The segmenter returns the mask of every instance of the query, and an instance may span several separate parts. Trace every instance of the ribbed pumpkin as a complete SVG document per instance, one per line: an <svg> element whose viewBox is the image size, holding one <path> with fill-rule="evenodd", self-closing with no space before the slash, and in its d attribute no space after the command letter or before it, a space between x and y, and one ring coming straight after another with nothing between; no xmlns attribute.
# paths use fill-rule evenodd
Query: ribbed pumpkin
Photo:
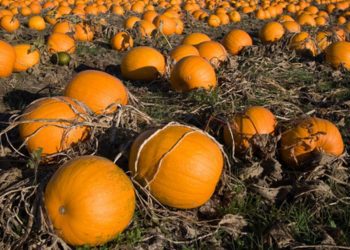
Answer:
<svg viewBox="0 0 350 250"><path fill-rule="evenodd" d="M34 16L30 18L28 22L28 27L31 29L39 31L45 30L46 26L45 20L40 16Z"/></svg>
<svg viewBox="0 0 350 250"><path fill-rule="evenodd" d="M74 53L75 51L75 41L69 36L65 34L61 33L54 33L49 36L47 44L48 46L48 51L51 53L66 52L70 54Z"/></svg>
<svg viewBox="0 0 350 250"><path fill-rule="evenodd" d="M282 25L280 23L276 22L269 22L263 26L259 33L259 36L262 42L265 43L271 43L275 42L279 40L283 37L284 33L284 29Z"/></svg>
<svg viewBox="0 0 350 250"><path fill-rule="evenodd" d="M211 14L208 18L208 20L207 21L209 26L212 27L219 27L221 25L221 21L219 17L220 16L214 15L216 14Z"/></svg>
<svg viewBox="0 0 350 250"><path fill-rule="evenodd" d="M204 58L209 62L215 67L217 67L224 61L226 61L227 57L227 53L225 48L219 43L214 41L205 41L207 42L203 42L198 45L197 46L200 56Z"/></svg>
<svg viewBox="0 0 350 250"><path fill-rule="evenodd" d="M284 162L293 167L301 165L305 162L310 161L315 152L323 152L334 156L338 156L342 154L344 150L344 144L340 132L334 124L327 120L314 117L310 117L302 120L293 127L282 134L281 141L281 156Z"/></svg>
<svg viewBox="0 0 350 250"><path fill-rule="evenodd" d="M176 29L176 23L174 18L171 18L165 15L159 15L154 19L153 23L157 28L161 32L165 35L171 35L175 33Z"/></svg>
<svg viewBox="0 0 350 250"><path fill-rule="evenodd" d="M16 58L13 71L18 72L25 71L28 69L39 63L40 59L40 53L38 49L34 49L31 45L27 44L22 44L18 45L15 45L14 47L16 55Z"/></svg>
<svg viewBox="0 0 350 250"><path fill-rule="evenodd" d="M171 59L172 59L176 62L180 61L182 58L193 55L198 56L199 56L199 52L197 48L191 45L184 44L178 46L171 51L170 54Z"/></svg>
<svg viewBox="0 0 350 250"><path fill-rule="evenodd" d="M234 29L236 30L232 30L224 37L223 42L224 47L226 48L229 53L233 55L237 55L243 48L247 46L251 46L253 43L252 39L248 33L247 34L244 30Z"/></svg>
<svg viewBox="0 0 350 250"><path fill-rule="evenodd" d="M189 56L180 60L174 67L171 73L170 80L171 87L178 92L186 92L195 89L200 88L209 89L214 87L217 85L217 81L215 71L208 61L199 56Z"/></svg>
<svg viewBox="0 0 350 250"><path fill-rule="evenodd" d="M163 204L176 208L187 209L194 208L200 206L209 200L213 193L218 182L223 168L224 160L221 150L217 142L200 129L172 123L160 129L156 129L146 131L137 137L132 146L129 159L129 168L137 181L148 187L152 195Z"/></svg>
<svg viewBox="0 0 350 250"><path fill-rule="evenodd" d="M151 81L156 79L159 75L163 75L165 72L165 60L163 55L157 50L153 48L145 46L139 46L141 47L136 47L130 50L123 58L121 64L121 72L123 76L127 79L134 80Z"/></svg>
<svg viewBox="0 0 350 250"><path fill-rule="evenodd" d="M132 219L135 208L135 194L133 186L126 174L117 166L111 161L105 158L96 156L82 156L67 162L59 168L51 178L46 187L44 200L47 213L56 233L67 243L74 246L85 245L93 246L103 244L113 239L126 228Z"/></svg>
<svg viewBox="0 0 350 250"><path fill-rule="evenodd" d="M350 42L340 41L341 42L336 42L327 47L325 54L326 54L326 62L330 64L333 68L338 69L336 68L342 67L346 68L348 71L350 68Z"/></svg>
<svg viewBox="0 0 350 250"><path fill-rule="evenodd" d="M111 40L111 44L112 48L118 51L124 51L128 49L128 48L132 48L134 43L132 38L131 35L126 32L118 32Z"/></svg>
<svg viewBox="0 0 350 250"><path fill-rule="evenodd" d="M16 56L14 48L11 45L4 41L0 40L0 78L3 77L7 77L11 75L13 71L14 63L15 65Z"/></svg>
<svg viewBox="0 0 350 250"><path fill-rule="evenodd" d="M293 33L299 33L301 31L301 27L300 26L297 22L293 21L286 21L282 23L283 26L286 31L286 32Z"/></svg>
<svg viewBox="0 0 350 250"><path fill-rule="evenodd" d="M82 140L86 137L88 130L85 126L77 126L73 127L74 122L81 122L84 120L78 112L82 114L86 113L85 109L79 105L69 97L54 97L52 98L41 98L31 103L25 110L20 121L28 121L19 125L19 130L21 139L26 142L26 145L29 152L33 152L42 147L42 155L53 154L64 150L68 148L73 144ZM39 120L47 120L45 121L34 121Z"/></svg>
<svg viewBox="0 0 350 250"><path fill-rule="evenodd" d="M273 133L277 124L275 116L267 109L263 107L259 106L252 106L240 114L235 115L230 122L230 128L225 125L224 132L224 141L227 146L232 146L232 136L233 136L236 152L243 152L249 148L250 144L249 140L255 135L265 135Z"/></svg>
<svg viewBox="0 0 350 250"><path fill-rule="evenodd" d="M117 108L116 104L126 105L128 101L128 96L127 89L119 79L113 76L101 71L91 70L87 70L79 73L68 83L65 89L65 96L73 98L87 105L94 113L113 112Z"/></svg>
<svg viewBox="0 0 350 250"><path fill-rule="evenodd" d="M11 15L7 16L5 16L1 18L0 23L0 27L6 31L10 33L12 33L16 31L19 28L20 24L17 18Z"/></svg>
<svg viewBox="0 0 350 250"><path fill-rule="evenodd" d="M292 37L290 44L290 48L297 51L298 53L309 56L316 56L317 50L316 46L314 42L311 38L309 34L306 32L300 32Z"/></svg>
<svg viewBox="0 0 350 250"><path fill-rule="evenodd" d="M195 45L197 45L205 41L209 41L211 40L206 34L200 33L193 33L187 36L186 36L182 42L182 44Z"/></svg>

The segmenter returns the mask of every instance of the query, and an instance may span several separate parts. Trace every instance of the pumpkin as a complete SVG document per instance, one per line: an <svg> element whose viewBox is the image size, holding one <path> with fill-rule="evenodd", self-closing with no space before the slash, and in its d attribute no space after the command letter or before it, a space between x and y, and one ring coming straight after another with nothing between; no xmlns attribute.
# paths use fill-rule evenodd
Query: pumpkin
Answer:
<svg viewBox="0 0 350 250"><path fill-rule="evenodd" d="M314 117L310 117L303 119L290 129L284 132L283 133L281 139L281 149L280 149L282 160L290 166L297 167L308 161L312 160L314 153L323 152L330 155L337 156L341 155L344 150L344 144L340 132L334 124L327 120Z"/></svg>
<svg viewBox="0 0 350 250"><path fill-rule="evenodd" d="M157 50L153 48L145 46L139 46L141 47L136 47L130 50L122 59L121 66L121 70L122 76L127 79L134 80L151 81L156 79L159 75L163 75L165 72L165 59L163 55Z"/></svg>
<svg viewBox="0 0 350 250"><path fill-rule="evenodd" d="M232 30L227 34L225 36L222 43L229 53L233 55L237 55L244 47L251 46L253 43L252 39L249 34L244 31L244 30L235 29L233 30Z"/></svg>
<svg viewBox="0 0 350 250"><path fill-rule="evenodd" d="M310 15L305 13L297 17L297 21L300 25L305 26L312 26L312 27L316 26L316 22L314 18Z"/></svg>
<svg viewBox="0 0 350 250"><path fill-rule="evenodd" d="M144 132L138 136L132 145L129 160L129 167L135 179L143 185L147 186L154 197L163 204L176 208L187 209L194 208L200 206L209 200L213 193L218 182L223 168L224 160L220 147L217 142L203 131L193 127L184 126L180 124L171 123L162 128L150 130Z"/></svg>
<svg viewBox="0 0 350 250"><path fill-rule="evenodd" d="M224 61L226 61L227 57L227 53L225 48L219 43L214 41L205 41L207 42L203 42L198 45L197 46L200 56L204 58L209 62L215 67L217 67Z"/></svg>
<svg viewBox="0 0 350 250"><path fill-rule="evenodd" d="M142 16L142 19L147 21L153 23L154 19L158 16L158 13L156 11L150 10L145 12L144 12Z"/></svg>
<svg viewBox="0 0 350 250"><path fill-rule="evenodd" d="M152 32L156 29L156 27L153 23L143 20L139 21L138 21L135 26L137 26L137 28L139 31L142 37L148 37L152 36Z"/></svg>
<svg viewBox="0 0 350 250"><path fill-rule="evenodd" d="M269 22L263 26L259 33L259 36L263 43L271 43L275 42L279 40L283 37L284 33L285 32L283 27L280 23L276 22Z"/></svg>
<svg viewBox="0 0 350 250"><path fill-rule="evenodd" d="M134 43L132 38L131 35L126 32L118 32L111 40L111 44L112 48L118 51L124 51L128 49L128 48L132 48Z"/></svg>
<svg viewBox="0 0 350 250"><path fill-rule="evenodd" d="M91 29L89 25L81 23L79 23L75 25L75 28L74 39L78 41L83 41L87 42L88 41L92 41L94 36L94 32Z"/></svg>
<svg viewBox="0 0 350 250"><path fill-rule="evenodd" d="M61 33L52 33L48 39L47 46L48 44L48 51L51 53L66 52L70 54L74 53L76 47L75 46L75 41L69 36L65 34Z"/></svg>
<svg viewBox="0 0 350 250"><path fill-rule="evenodd" d="M230 21L236 23L241 21L241 16L238 11L231 11L229 14Z"/></svg>
<svg viewBox="0 0 350 250"><path fill-rule="evenodd" d="M11 15L12 16L7 15L7 16L2 17L0 21L0 27L6 31L10 33L12 33L16 31L19 28L20 24L18 20L18 19Z"/></svg>
<svg viewBox="0 0 350 250"><path fill-rule="evenodd" d="M16 60L16 54L14 49L11 45L4 41L0 40L0 78L3 77L8 77L12 74L14 65Z"/></svg>
<svg viewBox="0 0 350 250"><path fill-rule="evenodd" d="M130 16L132 17L127 18L124 23L124 28L128 29L132 29L135 24L142 19L139 19L141 18L134 16Z"/></svg>
<svg viewBox="0 0 350 250"><path fill-rule="evenodd" d="M52 32L55 33L62 33L66 34L69 33L73 33L74 31L74 26L68 21L62 21L57 23L56 23L54 27L53 28Z"/></svg>
<svg viewBox="0 0 350 250"><path fill-rule="evenodd" d="M65 96L78 100L85 104L95 113L112 112L117 108L115 104L127 105L128 97L127 89L119 79L113 76L101 71L91 70L87 70L79 73L68 83L65 89Z"/></svg>
<svg viewBox="0 0 350 250"><path fill-rule="evenodd" d="M208 61L199 56L187 56L189 57L182 58L174 67L171 73L170 80L171 87L178 92L186 92L195 89L200 88L209 89L215 87L217 84L216 74L214 69Z"/></svg>
<svg viewBox="0 0 350 250"><path fill-rule="evenodd" d="M208 25L211 27L216 27L220 26L221 22L220 18L218 18L220 17L214 14L211 14L208 18Z"/></svg>
<svg viewBox="0 0 350 250"><path fill-rule="evenodd" d="M31 29L39 31L45 30L46 26L45 20L40 16L33 16L29 19L28 23L28 27Z"/></svg>
<svg viewBox="0 0 350 250"><path fill-rule="evenodd" d="M297 51L298 53L303 54L310 56L316 56L317 52L317 50L316 46L314 42L311 38L309 34L306 32L300 32L292 37L290 44L290 48Z"/></svg>
<svg viewBox="0 0 350 250"><path fill-rule="evenodd" d="M224 141L227 146L232 146L233 140L235 144L235 148L237 152L241 153L245 151L250 148L250 140L253 136L258 135L267 135L273 133L277 124L276 118L271 112L271 111L261 106L252 106L245 110L243 113L235 115L229 123L229 127L225 125L223 134L224 138Z"/></svg>
<svg viewBox="0 0 350 250"><path fill-rule="evenodd" d="M293 33L299 33L301 31L301 27L300 26L297 22L293 21L286 21L282 23L283 26L286 31L286 32Z"/></svg>
<svg viewBox="0 0 350 250"><path fill-rule="evenodd" d="M176 29L176 22L174 18L171 18L165 15L160 15L154 18L153 24L157 27L157 29L165 35L171 35L175 33Z"/></svg>
<svg viewBox="0 0 350 250"><path fill-rule="evenodd" d="M187 36L186 36L182 42L182 44L195 45L197 45L205 41L209 41L211 40L206 34L200 33L193 33Z"/></svg>
<svg viewBox="0 0 350 250"><path fill-rule="evenodd" d="M333 68L338 69L339 67L343 67L347 69L348 71L350 68L350 42L340 41L338 42L333 43L329 46L328 46L325 52L326 56L326 62L330 64Z"/></svg>
<svg viewBox="0 0 350 250"><path fill-rule="evenodd" d="M179 35L181 35L183 32L184 28L184 24L182 20L180 19L174 19L176 24L175 33Z"/></svg>
<svg viewBox="0 0 350 250"><path fill-rule="evenodd" d="M179 46L178 46L171 51L170 54L171 59L175 61L176 62L180 61L182 58L193 55L195 56L199 56L199 52L197 48L191 45L184 44Z"/></svg>
<svg viewBox="0 0 350 250"><path fill-rule="evenodd" d="M44 197L45 205L48 216L56 232L64 241L73 246L86 245L93 246L103 244L113 239L126 228L132 219L135 208L135 194L133 186L126 174L117 166L111 161L105 158L97 156L82 156L67 162L58 169L49 181L46 187Z"/></svg>
<svg viewBox="0 0 350 250"><path fill-rule="evenodd" d="M38 49L33 49L31 45L27 44L22 44L18 45L15 45L14 48L16 54L16 58L13 71L18 72L25 71L28 69L39 63L40 59L40 53Z"/></svg>
<svg viewBox="0 0 350 250"><path fill-rule="evenodd" d="M25 109L20 121L23 122L19 126L20 137L25 143L29 152L34 152L41 148L43 156L60 152L67 149L72 145L77 143L82 140L87 136L88 129L84 126L73 126L75 122L81 122L85 120L81 117L86 111L82 106L78 105L75 101L68 97L54 97L52 98L42 98L33 102ZM46 120L44 121L34 121L36 120Z"/></svg>

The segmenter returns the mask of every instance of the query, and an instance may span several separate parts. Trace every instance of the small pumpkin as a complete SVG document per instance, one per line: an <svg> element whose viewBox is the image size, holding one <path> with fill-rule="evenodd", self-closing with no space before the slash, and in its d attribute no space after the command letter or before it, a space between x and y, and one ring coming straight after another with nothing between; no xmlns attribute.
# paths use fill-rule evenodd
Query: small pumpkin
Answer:
<svg viewBox="0 0 350 250"><path fill-rule="evenodd" d="M153 24L157 27L157 29L165 35L171 35L175 33L176 31L176 24L177 26L175 19L167 16L165 15L160 15L154 18Z"/></svg>
<svg viewBox="0 0 350 250"><path fill-rule="evenodd" d="M38 49L34 49L31 45L27 44L21 44L19 45L15 45L14 48L16 54L16 58L13 71L14 70L16 72L20 72L25 71L32 67L40 62L40 53Z"/></svg>
<svg viewBox="0 0 350 250"><path fill-rule="evenodd" d="M170 80L171 87L175 90L179 92L186 92L195 89L199 88L210 89L217 85L217 81L215 71L208 61L199 56L187 56L189 57L182 58L179 62L175 64L174 68L171 73Z"/></svg>
<svg viewBox="0 0 350 250"><path fill-rule="evenodd" d="M302 165L306 162L311 161L314 153L323 152L330 155L337 156L341 155L344 150L344 145L341 134L338 129L334 124L327 120L314 117L309 117L304 119L303 119L290 129L284 132L283 133L281 139L281 156L284 162L293 167L297 167Z"/></svg>
<svg viewBox="0 0 350 250"><path fill-rule="evenodd" d="M20 24L17 18L12 15L7 15L3 17L2 17L0 21L0 27L6 31L10 33L12 33L19 29Z"/></svg>
<svg viewBox="0 0 350 250"><path fill-rule="evenodd" d="M67 162L58 169L49 181L46 187L44 197L45 205L48 216L57 234L67 243L74 246L78 246L85 245L94 246L103 244L113 239L126 228L132 219L135 208L135 194L133 186L126 174L117 166L111 161L105 158L97 156L82 156Z"/></svg>
<svg viewBox="0 0 350 250"><path fill-rule="evenodd" d="M82 115L86 113L86 110L69 97L55 97L51 98L42 98L33 102L25 109L20 121L24 123L19 124L19 131L21 139L24 141L29 152L34 152L42 147L42 155L44 156L57 153L67 149L72 145L82 140L87 136L88 128L84 126L72 126L76 122L80 122L84 121ZM46 120L44 121L36 121L38 120Z"/></svg>
<svg viewBox="0 0 350 250"><path fill-rule="evenodd" d="M106 112L113 112L117 107L115 104L127 105L128 97L127 89L119 79L113 76L101 71L91 70L87 70L79 73L68 83L65 89L65 96L75 99L87 105L93 112L98 114Z"/></svg>
<svg viewBox="0 0 350 250"><path fill-rule="evenodd" d="M128 79L132 80L151 81L156 79L159 75L163 75L165 72L165 59L163 55L157 50L153 48L145 46L139 46L141 47L136 47L130 50L122 59L121 66L121 70L122 76Z"/></svg>
<svg viewBox="0 0 350 250"><path fill-rule="evenodd" d="M209 16L207 21L209 26L212 27L219 27L221 25L221 21L219 17L220 16L214 15L216 14L213 14L209 15Z"/></svg>
<svg viewBox="0 0 350 250"><path fill-rule="evenodd" d="M132 48L134 43L132 38L131 35L126 32L118 32L111 40L111 42L112 48L118 51L124 51L128 49L128 48Z"/></svg>
<svg viewBox="0 0 350 250"><path fill-rule="evenodd" d="M285 32L283 27L282 24L281 24L277 22L269 22L263 26L259 33L259 36L262 42L265 43L271 43L275 42L279 40L283 37L284 33Z"/></svg>
<svg viewBox="0 0 350 250"><path fill-rule="evenodd" d="M252 39L249 34L244 31L245 30L233 29L235 30L231 30L228 34L226 34L223 40L223 44L229 53L233 55L237 55L242 49L248 46L251 46L253 43Z"/></svg>
<svg viewBox="0 0 350 250"><path fill-rule="evenodd" d="M194 56L199 56L199 52L197 48L191 45L184 44L179 46L178 46L171 51L170 54L171 59L172 59L176 62L180 61L183 58L189 56L196 55Z"/></svg>
<svg viewBox="0 0 350 250"><path fill-rule="evenodd" d="M151 37L153 32L156 28L156 27L153 23L143 20L139 21L135 24L136 28L140 33L142 37Z"/></svg>
<svg viewBox="0 0 350 250"><path fill-rule="evenodd" d="M235 144L235 148L237 152L241 153L249 149L250 145L250 140L253 136L258 135L266 135L274 133L277 122L275 117L271 111L261 106L252 106L245 110L243 113L235 115L230 122L229 127L225 125L223 134L224 138L224 141L227 146L232 146L233 140Z"/></svg>
<svg viewBox="0 0 350 250"><path fill-rule="evenodd" d="M33 16L29 19L28 23L28 27L31 29L39 31L45 30L46 26L45 19L40 16Z"/></svg>
<svg viewBox="0 0 350 250"><path fill-rule="evenodd" d="M301 31L301 27L300 26L297 22L293 21L286 21L282 23L283 26L286 31L286 32L293 33L299 33Z"/></svg>
<svg viewBox="0 0 350 250"><path fill-rule="evenodd" d="M66 52L70 54L74 53L76 48L74 39L67 35L62 33L52 33L48 39L47 46L48 44L48 51L51 53Z"/></svg>
<svg viewBox="0 0 350 250"><path fill-rule="evenodd" d="M350 42L340 41L338 42L333 43L329 46L328 46L325 52L326 56L326 62L330 64L333 68L338 69L339 67L343 67L348 70L350 69Z"/></svg>
<svg viewBox="0 0 350 250"><path fill-rule="evenodd" d="M16 59L16 54L14 49L11 45L4 41L0 40L0 78L4 77L8 77L12 74Z"/></svg>
<svg viewBox="0 0 350 250"><path fill-rule="evenodd" d="M226 61L227 57L227 53L225 48L219 43L214 41L205 41L207 42L203 42L196 46L201 57L203 57L215 67L219 67L222 62Z"/></svg>
<svg viewBox="0 0 350 250"><path fill-rule="evenodd" d="M209 41L211 40L206 34L200 33L193 33L187 36L186 36L182 42L182 44L195 45L197 45L205 41Z"/></svg>
<svg viewBox="0 0 350 250"><path fill-rule="evenodd" d="M53 28L52 32L55 33L65 33L63 34L73 33L74 31L74 25L68 21L63 21L56 23L54 27Z"/></svg>
<svg viewBox="0 0 350 250"><path fill-rule="evenodd" d="M315 57L317 53L317 49L315 43L311 38L308 32L300 32L292 37L290 44L290 48L297 51L299 53L303 55Z"/></svg>
<svg viewBox="0 0 350 250"><path fill-rule="evenodd" d="M74 39L78 41L84 41L82 42L92 41L94 37L94 33L88 24L83 23L79 23L75 25L75 28Z"/></svg>
<svg viewBox="0 0 350 250"><path fill-rule="evenodd" d="M223 168L224 160L220 147L217 142L203 131L193 127L186 126L179 124L171 123L162 128L148 130L139 135L133 143L131 149L129 160L129 168L137 181L148 187L152 195L163 204L176 208L187 209L194 208L200 206L209 200L213 193L218 182Z"/></svg>

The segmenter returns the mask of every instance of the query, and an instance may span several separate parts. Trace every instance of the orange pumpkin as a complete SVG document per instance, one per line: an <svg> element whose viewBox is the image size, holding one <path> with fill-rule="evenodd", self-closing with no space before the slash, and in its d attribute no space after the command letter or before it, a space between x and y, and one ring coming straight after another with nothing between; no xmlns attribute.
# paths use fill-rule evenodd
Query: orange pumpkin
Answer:
<svg viewBox="0 0 350 250"><path fill-rule="evenodd" d="M136 29L138 29L142 37L151 37L153 32L156 28L156 27L153 23L143 20L139 21L138 21L135 26L136 26Z"/></svg>
<svg viewBox="0 0 350 250"><path fill-rule="evenodd" d="M74 32L74 28L73 24L72 24L68 21L62 21L57 23L56 23L54 27L53 28L52 32L55 33L62 33L66 34L68 33L72 33Z"/></svg>
<svg viewBox="0 0 350 250"><path fill-rule="evenodd" d="M219 43L214 41L205 41L207 42L203 42L198 45L197 46L200 56L204 58L209 62L215 67L217 67L224 61L226 61L227 57L227 53L225 48Z"/></svg>
<svg viewBox="0 0 350 250"><path fill-rule="evenodd" d="M31 103L25 110L20 120L22 122L19 126L20 137L25 143L29 152L34 152L40 148L42 148L42 155L47 155L57 153L67 149L72 145L84 139L87 135L88 130L87 127L81 126L73 126L75 122L83 122L82 114L86 113L86 110L84 109L73 100L67 97L54 97L52 98L41 98ZM43 121L35 121L37 120L45 120Z"/></svg>
<svg viewBox="0 0 350 250"><path fill-rule="evenodd" d="M182 44L195 45L197 45L205 41L209 41L211 40L206 34L200 33L193 33L187 36L186 36L182 42Z"/></svg>
<svg viewBox="0 0 350 250"><path fill-rule="evenodd" d="M152 195L163 204L176 208L187 209L194 208L200 206L210 199L219 180L223 168L224 160L220 147L214 139L199 129L178 124L171 123L160 129L156 130L155 129L146 131L137 137L132 146L129 158L129 168L137 181L148 187Z"/></svg>
<svg viewBox="0 0 350 250"><path fill-rule="evenodd" d="M229 13L229 15L230 21L236 23L241 21L241 16L238 11L233 11Z"/></svg>
<svg viewBox="0 0 350 250"><path fill-rule="evenodd" d="M165 59L163 55L157 50L153 48L144 46L140 46L132 49L122 58L121 67L121 73L126 79L135 80L150 81L155 80L159 76L165 74Z"/></svg>
<svg viewBox="0 0 350 250"><path fill-rule="evenodd" d="M229 53L233 55L237 55L243 48L247 46L251 46L253 43L252 39L249 34L242 30L237 29L233 29L235 30L232 30L224 37L223 42L224 47L226 48Z"/></svg>
<svg viewBox="0 0 350 250"><path fill-rule="evenodd" d="M297 21L300 25L305 26L312 26L312 27L316 26L316 22L312 15L306 14L305 13L297 17Z"/></svg>
<svg viewBox="0 0 350 250"><path fill-rule="evenodd" d="M142 16L142 19L147 21L153 23L154 19L158 16L158 13L156 11L150 10L145 12L144 12Z"/></svg>
<svg viewBox="0 0 350 250"><path fill-rule="evenodd" d="M22 44L18 45L15 45L14 48L16 54L16 58L13 71L18 72L25 71L28 69L32 67L40 62L40 53L38 49L33 49L31 45L27 44Z"/></svg>
<svg viewBox="0 0 350 250"><path fill-rule="evenodd" d="M113 239L126 228L132 219L135 208L135 194L133 186L126 174L117 166L111 161L105 158L97 156L82 156L67 162L59 168L51 178L46 187L44 197L46 210L49 218L56 232L64 241L73 246L84 245L94 246L103 244Z"/></svg>
<svg viewBox="0 0 350 250"><path fill-rule="evenodd" d="M12 74L16 58L16 54L14 49L11 45L4 41L0 40L0 78L9 76Z"/></svg>
<svg viewBox="0 0 350 250"><path fill-rule="evenodd" d="M180 61L181 59L185 57L194 55L195 56L199 56L199 52L197 48L191 45L184 44L179 46L178 46L171 51L170 54L171 59L172 59L176 62Z"/></svg>
<svg viewBox="0 0 350 250"><path fill-rule="evenodd" d="M20 24L17 18L11 15L12 16L9 15L2 17L0 21L0 27L6 31L10 33L12 33L16 31L19 28Z"/></svg>
<svg viewBox="0 0 350 250"><path fill-rule="evenodd" d="M297 51L297 52L301 54L305 54L311 56L316 56L317 52L317 49L315 43L307 32L300 32L292 37L290 44L290 48Z"/></svg>
<svg viewBox="0 0 350 250"><path fill-rule="evenodd" d="M301 165L305 162L311 160L315 152L324 152L330 155L337 156L341 155L344 150L344 145L341 134L335 125L329 121L323 119L310 117L302 120L293 127L282 134L281 141L281 156L284 162L286 162L289 166L296 167Z"/></svg>
<svg viewBox="0 0 350 250"><path fill-rule="evenodd" d="M211 14L208 18L208 25L212 27L216 27L220 26L221 22L220 18L218 18L220 17L214 14Z"/></svg>
<svg viewBox="0 0 350 250"><path fill-rule="evenodd" d="M83 41L87 42L88 41L92 41L94 36L94 32L91 29L89 25L81 23L75 25L75 30L74 39L78 41Z"/></svg>
<svg viewBox="0 0 350 250"><path fill-rule="evenodd" d="M280 23L276 22L269 22L263 26L259 33L259 36L263 43L271 43L275 42L279 40L283 37L284 33L285 32L283 27Z"/></svg>
<svg viewBox="0 0 350 250"><path fill-rule="evenodd" d="M29 19L28 23L28 27L31 29L39 31L45 30L46 26L45 20L40 16L33 16Z"/></svg>
<svg viewBox="0 0 350 250"><path fill-rule="evenodd" d="M246 110L241 114L237 114L230 122L230 127L225 126L224 131L224 141L227 146L232 146L233 140L235 144L235 148L239 153L246 151L250 146L250 141L253 136L259 135L273 134L277 123L275 116L267 109L263 107L259 106L252 106Z"/></svg>
<svg viewBox="0 0 350 250"><path fill-rule="evenodd" d="M61 33L52 33L48 39L47 45L48 47L48 51L51 53L66 52L70 54L74 53L75 51L75 41L69 36L65 34Z"/></svg>
<svg viewBox="0 0 350 250"><path fill-rule="evenodd" d="M87 70L79 73L68 83L65 89L65 96L76 99L87 105L93 112L98 114L102 113L111 112L115 111L117 107L116 104L126 105L128 101L128 96L127 89L119 79L113 76L101 71L91 70Z"/></svg>
<svg viewBox="0 0 350 250"><path fill-rule="evenodd" d="M126 32L119 32L112 38L111 42L112 48L118 51L124 51L128 49L128 48L132 48L134 43L133 40L133 38Z"/></svg>
<svg viewBox="0 0 350 250"><path fill-rule="evenodd" d="M350 42L341 41L333 43L329 46L328 47L325 52L326 56L326 62L330 64L333 68L338 69L339 67L343 67L347 69L348 71L350 68Z"/></svg>
<svg viewBox="0 0 350 250"><path fill-rule="evenodd" d="M171 35L175 33L176 29L176 22L174 18L171 18L165 15L159 15L154 19L153 23L157 28L157 29L165 35Z"/></svg>
<svg viewBox="0 0 350 250"><path fill-rule="evenodd" d="M215 71L213 67L206 60L199 56L189 56L180 60L174 67L171 73L170 79L170 83L173 89L179 92L186 92L195 89L200 88L209 89L214 87L217 85L217 81Z"/></svg>
<svg viewBox="0 0 350 250"><path fill-rule="evenodd" d="M132 17L127 18L124 23L124 28L128 29L132 29L135 24L142 19L139 19L141 18L134 16L130 16Z"/></svg>
<svg viewBox="0 0 350 250"><path fill-rule="evenodd" d="M290 33L299 33L301 31L301 27L300 26L297 22L293 21L286 21L282 23L283 26L286 31Z"/></svg>

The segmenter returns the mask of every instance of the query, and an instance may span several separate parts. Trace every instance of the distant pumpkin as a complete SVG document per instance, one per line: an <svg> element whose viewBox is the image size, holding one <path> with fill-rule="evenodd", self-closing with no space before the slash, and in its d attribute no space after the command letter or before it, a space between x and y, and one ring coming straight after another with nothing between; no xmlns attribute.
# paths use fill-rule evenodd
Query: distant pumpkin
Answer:
<svg viewBox="0 0 350 250"><path fill-rule="evenodd" d="M45 30L46 26L45 19L40 16L33 16L29 19L28 23L28 27L31 29L39 31Z"/></svg>
<svg viewBox="0 0 350 250"><path fill-rule="evenodd" d="M226 34L223 40L223 44L229 53L233 55L237 55L242 49L248 46L251 46L253 43L252 39L249 34L244 31L245 30L233 29L235 30L231 30L228 34Z"/></svg>

